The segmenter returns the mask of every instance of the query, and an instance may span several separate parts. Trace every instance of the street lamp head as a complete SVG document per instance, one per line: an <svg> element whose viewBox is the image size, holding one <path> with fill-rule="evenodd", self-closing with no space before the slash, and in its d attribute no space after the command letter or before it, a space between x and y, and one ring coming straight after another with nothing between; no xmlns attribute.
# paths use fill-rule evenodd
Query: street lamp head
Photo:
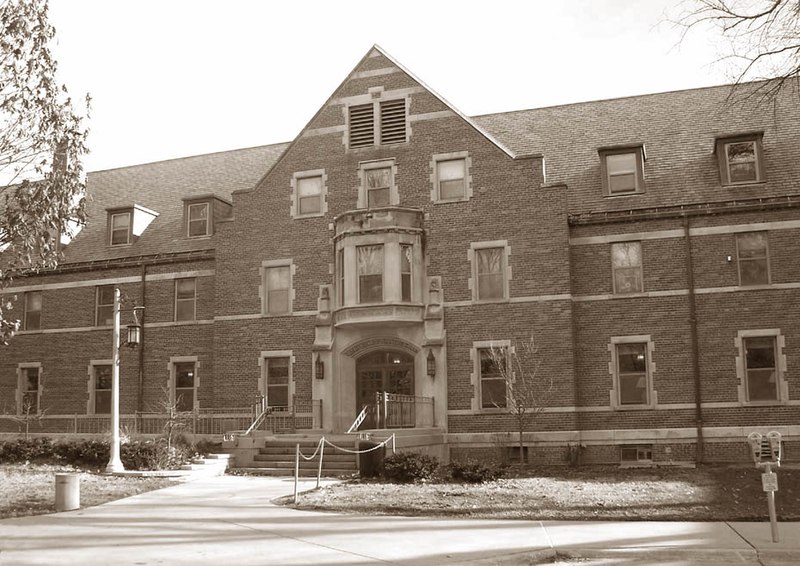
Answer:
<svg viewBox="0 0 800 566"><path fill-rule="evenodd" d="M135 348L141 343L142 335L142 325L140 320L140 316L144 309L142 306L135 306L133 310L134 323L127 326L127 338L126 345L131 348Z"/></svg>

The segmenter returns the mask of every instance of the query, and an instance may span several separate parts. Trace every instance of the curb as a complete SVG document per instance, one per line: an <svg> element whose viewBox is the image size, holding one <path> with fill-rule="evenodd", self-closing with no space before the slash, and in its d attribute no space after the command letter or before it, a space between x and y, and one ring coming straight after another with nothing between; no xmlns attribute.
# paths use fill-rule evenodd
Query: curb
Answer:
<svg viewBox="0 0 800 566"><path fill-rule="evenodd" d="M723 564L727 565L742 564L761 564L756 549L743 550L696 548L695 549L654 547L632 547L628 548L596 549L592 548L583 549L579 548L562 548L554 550L556 557L566 559L612 559L655 564L673 561L700 561L704 564Z"/></svg>

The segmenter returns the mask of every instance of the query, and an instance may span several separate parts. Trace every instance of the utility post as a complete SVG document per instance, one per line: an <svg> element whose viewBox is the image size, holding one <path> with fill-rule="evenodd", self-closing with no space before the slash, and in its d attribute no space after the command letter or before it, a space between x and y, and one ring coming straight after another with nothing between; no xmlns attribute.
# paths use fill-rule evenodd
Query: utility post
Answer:
<svg viewBox="0 0 800 566"><path fill-rule="evenodd" d="M776 431L771 431L764 437L761 433L754 432L749 435L747 440L750 446L756 467L763 470L762 477L762 489L767 495L767 499L771 528L772 542L779 542L779 538L775 502L775 493L778 489L777 473L773 472L773 467L779 468L782 454L781 439L780 433Z"/></svg>

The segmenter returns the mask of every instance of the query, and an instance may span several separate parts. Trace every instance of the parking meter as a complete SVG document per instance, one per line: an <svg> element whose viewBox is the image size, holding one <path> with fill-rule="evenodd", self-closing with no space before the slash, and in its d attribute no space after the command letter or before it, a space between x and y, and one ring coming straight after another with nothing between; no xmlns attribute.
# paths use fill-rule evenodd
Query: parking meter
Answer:
<svg viewBox="0 0 800 566"><path fill-rule="evenodd" d="M762 457L762 434L757 432L753 432L748 435L747 440L751 450L754 461L757 466L761 463Z"/></svg>
<svg viewBox="0 0 800 566"><path fill-rule="evenodd" d="M756 467L764 472L761 475L763 492L766 492L771 526L772 542L779 542L779 538L775 502L775 493L778 489L778 476L772 469L780 467L782 454L781 435L778 431L771 431L765 436L757 432L750 433L747 438Z"/></svg>
<svg viewBox="0 0 800 566"><path fill-rule="evenodd" d="M767 434L767 438L769 451L769 455L772 461L779 464L782 456L782 451L781 434L776 431L772 431Z"/></svg>

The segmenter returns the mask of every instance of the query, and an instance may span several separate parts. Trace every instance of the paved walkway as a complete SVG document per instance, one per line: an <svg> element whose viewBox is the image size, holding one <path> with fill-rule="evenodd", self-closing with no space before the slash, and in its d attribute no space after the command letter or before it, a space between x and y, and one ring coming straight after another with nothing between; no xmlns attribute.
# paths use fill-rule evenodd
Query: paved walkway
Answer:
<svg viewBox="0 0 800 566"><path fill-rule="evenodd" d="M437 520L424 518L355 516L294 510L271 504L271 499L292 493L292 480L271 478L225 476L198 480L79 511L0 521L0 566L35 565L222 565L367 565L371 564L488 566L498 564L572 563L582 557L596 559L589 564L760 564L800 564L800 523L780 523L781 544L770 543L769 523L631 522L554 522L495 520ZM314 482L303 482L304 489L312 488Z"/></svg>

